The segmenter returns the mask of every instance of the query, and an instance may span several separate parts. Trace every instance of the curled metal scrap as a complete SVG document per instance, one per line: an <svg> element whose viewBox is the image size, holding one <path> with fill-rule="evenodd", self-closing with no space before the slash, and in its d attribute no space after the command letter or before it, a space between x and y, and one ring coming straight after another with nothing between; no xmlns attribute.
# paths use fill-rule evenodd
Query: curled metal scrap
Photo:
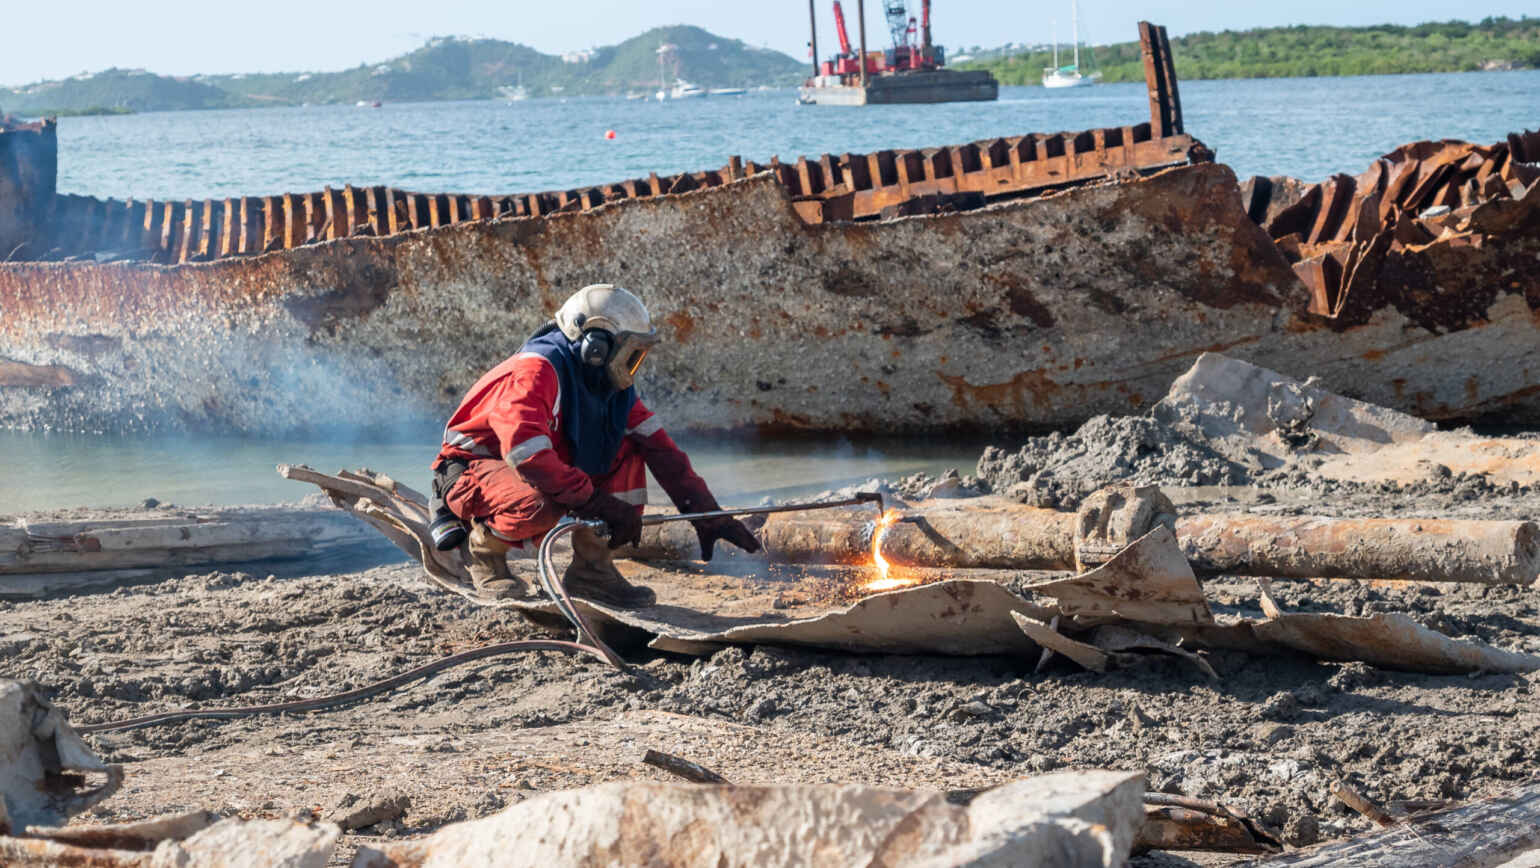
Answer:
<svg viewBox="0 0 1540 868"><path fill-rule="evenodd" d="M1310 312L1344 327L1364 323L1372 311L1391 304L1425 327L1458 328L1481 318L1497 290L1531 288L1540 277L1533 255L1506 255L1493 242L1519 243L1540 220L1540 133L1525 130L1487 147L1453 140L1407 144L1382 157L1356 178L1341 173L1322 183L1294 189L1274 179L1252 178L1243 189L1248 212L1269 231L1311 292Z"/></svg>
<svg viewBox="0 0 1540 868"><path fill-rule="evenodd" d="M1216 624L1173 533L1162 524L1089 573L1026 586L1021 594L989 580L947 580L871 595L848 606L791 622L769 613L756 624L663 605L636 610L614 609L578 599L572 603L601 634L609 625L651 633L651 648L704 655L729 644L784 644L876 653L1037 654L1041 648L1018 626L1017 615L1045 624L1057 614L1081 632L1105 624L1120 624L1179 642L1183 648L1220 647L1265 654L1294 651L1332 660L1363 661L1388 668L1432 672L1523 672L1540 670L1540 656L1510 652L1476 642L1454 640L1395 612L1358 617L1329 614L1282 613L1259 620L1229 619ZM377 486L392 517L385 522L373 511L354 512L386 533L407 554L422 561L430 579L443 588L470 596L458 569L447 572L436 553L428 557L425 499L394 483ZM292 467L286 476L314 483L332 495L389 478L362 474L332 477ZM528 614L548 617L559 611L551 601L501 601Z"/></svg>

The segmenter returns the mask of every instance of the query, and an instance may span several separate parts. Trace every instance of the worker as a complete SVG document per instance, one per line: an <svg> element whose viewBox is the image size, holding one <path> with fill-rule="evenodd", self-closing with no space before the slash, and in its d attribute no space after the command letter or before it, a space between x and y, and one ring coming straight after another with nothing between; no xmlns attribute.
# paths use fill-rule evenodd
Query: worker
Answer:
<svg viewBox="0 0 1540 868"><path fill-rule="evenodd" d="M644 463L681 513L719 510L711 491L655 415L639 398L634 382L638 369L658 338L642 300L624 288L599 283L577 290L519 351L478 379L451 416L435 464L434 491L443 508L433 530L441 548L455 548L459 520L472 525L464 542L470 576L479 596L491 599L519 598L530 593L527 585L511 573L506 557L512 548L530 549L564 516L602 520L608 529L608 543L587 526L571 534L573 558L563 580L569 594L628 609L652 604L656 598L651 589L627 582L613 564L612 549L640 540L642 510L647 498ZM761 548L753 533L734 517L694 521L703 560L711 560L716 542L724 540L752 553Z"/></svg>

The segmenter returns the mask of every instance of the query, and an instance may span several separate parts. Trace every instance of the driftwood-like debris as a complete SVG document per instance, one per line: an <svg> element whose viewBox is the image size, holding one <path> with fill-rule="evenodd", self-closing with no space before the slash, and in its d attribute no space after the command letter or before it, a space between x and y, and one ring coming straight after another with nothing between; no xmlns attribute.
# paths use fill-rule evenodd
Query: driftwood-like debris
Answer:
<svg viewBox="0 0 1540 868"><path fill-rule="evenodd" d="M652 749L647 749L640 762L668 772L693 783L706 784L730 784L728 780L709 768L677 756Z"/></svg>
<svg viewBox="0 0 1540 868"><path fill-rule="evenodd" d="M1144 800L1146 819L1135 845L1136 852L1153 849L1209 851L1248 854L1276 853L1283 849L1282 842L1276 833L1238 807L1198 799L1193 797L1161 793L1146 793Z"/></svg>
<svg viewBox="0 0 1540 868"><path fill-rule="evenodd" d="M1443 811L1423 815L1357 837L1311 847L1250 864L1258 867L1295 866L1358 868L1405 868L1409 866L1439 866L1443 868L1474 868L1501 865L1516 856L1540 848L1540 778L1496 795Z"/></svg>
<svg viewBox="0 0 1540 868"><path fill-rule="evenodd" d="M11 680L0 680L0 800L7 808L5 821L15 833L31 826L59 827L70 817L97 804L119 788L123 779L123 766L104 763L69 724L61 711L48 702L35 684ZM100 774L106 781L90 790L84 788L86 774Z"/></svg>
<svg viewBox="0 0 1540 868"><path fill-rule="evenodd" d="M26 521L12 525L0 525L0 598L24 598L112 585L148 576L156 569L306 558L377 543L377 538L346 518L324 508L244 507L163 514L114 512L112 516L62 521Z"/></svg>
<svg viewBox="0 0 1540 868"><path fill-rule="evenodd" d="M152 850L162 841L184 839L207 828L219 820L219 816L204 809L176 814L167 815L129 823L84 826L42 827L32 826L26 830L28 837L48 839L59 844L91 849Z"/></svg>
<svg viewBox="0 0 1540 868"><path fill-rule="evenodd" d="M1379 806L1346 781L1339 781L1332 792L1336 798L1380 827L1387 828L1395 825L1396 820L1386 809Z"/></svg>

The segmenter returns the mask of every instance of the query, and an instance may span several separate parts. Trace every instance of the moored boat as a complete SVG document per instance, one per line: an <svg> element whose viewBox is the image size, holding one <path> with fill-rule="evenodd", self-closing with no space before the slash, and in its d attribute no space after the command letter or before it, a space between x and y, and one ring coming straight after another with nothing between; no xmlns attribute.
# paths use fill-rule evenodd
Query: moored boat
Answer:
<svg viewBox="0 0 1540 868"><path fill-rule="evenodd" d="M1080 46L1078 23L1078 2L1072 2L1072 30L1074 43L1072 64L1060 66L1059 49L1056 31L1054 35L1053 50L1053 66L1045 68L1042 77L1042 86L1052 89L1089 86L1099 81L1102 75L1099 71L1086 74L1081 73Z"/></svg>

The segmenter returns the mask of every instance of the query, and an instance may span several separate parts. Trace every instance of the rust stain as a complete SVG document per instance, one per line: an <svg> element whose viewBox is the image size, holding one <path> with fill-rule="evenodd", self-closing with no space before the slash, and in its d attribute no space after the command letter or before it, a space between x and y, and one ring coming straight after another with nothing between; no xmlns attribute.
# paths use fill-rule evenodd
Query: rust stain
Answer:
<svg viewBox="0 0 1540 868"><path fill-rule="evenodd" d="M73 371L63 366L57 365L37 366L8 360L0 359L0 387L26 387L63 388L73 386L79 381L79 376Z"/></svg>
<svg viewBox="0 0 1540 868"><path fill-rule="evenodd" d="M978 385L968 383L964 377L937 372L937 376L952 390L952 402L960 408L985 407L997 412L1021 414L1044 401L1061 390L1061 386L1040 370L1021 371L1008 382Z"/></svg>
<svg viewBox="0 0 1540 868"><path fill-rule="evenodd" d="M695 321L691 316L682 311L677 311L665 317L665 322L669 324L674 330L673 342L680 344L688 343L695 328Z"/></svg>

